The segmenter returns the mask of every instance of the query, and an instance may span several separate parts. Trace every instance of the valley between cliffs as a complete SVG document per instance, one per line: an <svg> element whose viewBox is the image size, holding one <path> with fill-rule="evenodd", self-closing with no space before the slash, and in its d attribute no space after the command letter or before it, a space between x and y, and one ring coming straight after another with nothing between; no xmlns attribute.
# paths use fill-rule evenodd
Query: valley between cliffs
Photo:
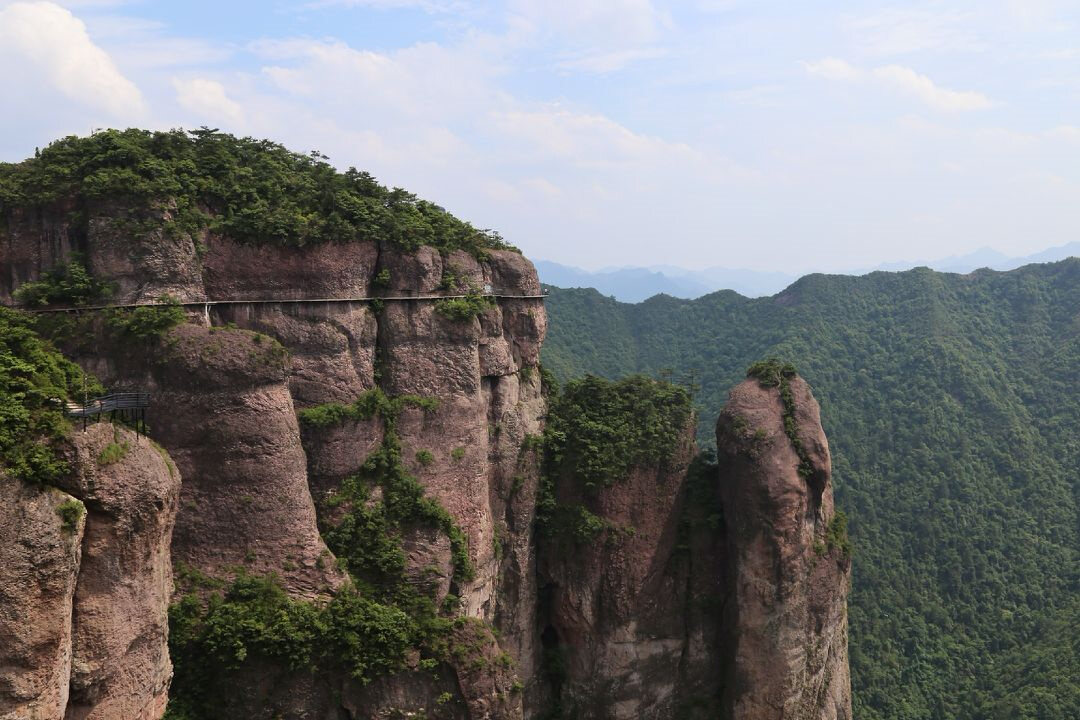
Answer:
<svg viewBox="0 0 1080 720"><path fill-rule="evenodd" d="M717 455L698 453L692 400L684 389L640 377L614 383L587 377L557 390L538 362L547 322L537 274L528 259L498 243L462 245L371 239L285 244L251 242L210 227L176 227L177 203L128 204L84 198L41 206L6 206L0 233L0 301L10 306L77 269L112 290L104 304L159 306L36 314L35 330L107 388L149 391L148 440L108 421L74 428L54 444L68 471L45 484L4 471L0 513L0 718L591 718L850 719L846 608L851 559L832 502L830 455L811 389L789 368L769 363L735 389L717 425ZM86 509L68 517L57 509L66 502Z"/></svg>

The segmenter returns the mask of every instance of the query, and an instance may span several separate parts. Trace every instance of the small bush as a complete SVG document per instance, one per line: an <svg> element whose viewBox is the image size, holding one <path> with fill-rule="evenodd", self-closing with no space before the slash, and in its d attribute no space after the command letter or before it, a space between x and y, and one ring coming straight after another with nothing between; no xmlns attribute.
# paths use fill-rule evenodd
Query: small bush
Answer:
<svg viewBox="0 0 1080 720"><path fill-rule="evenodd" d="M848 557L851 553L852 546L848 534L848 523L846 515L843 511L836 510L833 517L829 522L826 533L826 544L829 550L838 549L843 557Z"/></svg>
<svg viewBox="0 0 1080 720"><path fill-rule="evenodd" d="M106 314L106 322L113 331L132 338L145 339L159 338L172 328L186 321L186 314L178 301L172 298L163 298L163 305L108 310Z"/></svg>
<svg viewBox="0 0 1080 720"><path fill-rule="evenodd" d="M494 306L494 300L488 296L471 293L464 297L456 298L446 298L438 300L435 305L436 312L452 320L460 322L468 321L481 315L490 307Z"/></svg>
<svg viewBox="0 0 1080 720"><path fill-rule="evenodd" d="M459 461L465 457L466 451L464 447L454 447L451 452L451 458L456 461Z"/></svg>
<svg viewBox="0 0 1080 720"><path fill-rule="evenodd" d="M415 395L404 395L391 398L378 387L364 393L351 404L329 403L301 410L298 415L300 422L313 428L324 428L339 425L347 420L360 421L369 420L377 416L382 418L395 417L405 407L418 408L430 413L438 409L440 402L438 398Z"/></svg>
<svg viewBox="0 0 1080 720"><path fill-rule="evenodd" d="M758 380L763 387L779 387L784 379L794 377L798 372L792 363L784 363L774 357L752 364L746 371L747 376Z"/></svg>
<svg viewBox="0 0 1080 720"><path fill-rule="evenodd" d="M85 506L81 501L74 499L62 502L56 509L56 511L61 520L61 527L64 532L71 533L75 530L78 524L85 512Z"/></svg>
<svg viewBox="0 0 1080 720"><path fill-rule="evenodd" d="M419 450L415 456L418 463L422 466L426 467L431 465L434 460L434 456L429 450Z"/></svg>

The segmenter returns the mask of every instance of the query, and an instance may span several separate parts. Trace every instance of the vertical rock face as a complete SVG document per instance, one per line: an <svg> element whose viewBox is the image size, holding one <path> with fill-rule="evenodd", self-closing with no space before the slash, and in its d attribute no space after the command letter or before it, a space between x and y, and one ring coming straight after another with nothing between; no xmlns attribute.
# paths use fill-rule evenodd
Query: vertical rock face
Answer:
<svg viewBox="0 0 1080 720"><path fill-rule="evenodd" d="M687 715L693 690L686 677L692 666L714 663L716 648L693 643L694 637L709 632L693 611L692 604L709 596L692 594L689 561L690 549L684 528L686 494L685 479L693 449L693 431L688 428L677 455L666 468L635 468L624 481L596 492L589 509L611 526L602 536L583 544L563 542L545 552L544 574L551 587L550 622L560 641L565 677L561 691L569 717L624 719L639 718L668 718ZM585 498L565 487L560 503L580 504ZM698 552L698 560L708 556Z"/></svg>
<svg viewBox="0 0 1080 720"><path fill-rule="evenodd" d="M137 720L157 720L164 712L172 669L167 648L167 612L172 590L170 545L180 489L180 477L166 455L129 430L101 423L73 435L73 474L65 484L67 490L80 497L88 510L83 553L74 601L71 692L65 716L67 720L126 718Z"/></svg>
<svg viewBox="0 0 1080 720"><path fill-rule="evenodd" d="M164 713L172 670L167 649L167 612L173 585L169 550L181 479L165 454L131 432L102 422L72 435L69 456L72 472L62 483L68 494L55 489L33 487L0 474L0 638L0 717L37 720L131 718L135 720L158 720Z"/></svg>
<svg viewBox="0 0 1080 720"><path fill-rule="evenodd" d="M68 702L71 655L72 602L78 574L85 520L81 504L71 496L54 489L36 488L0 473L0 645L0 719L54 720L62 717ZM79 508L65 522L60 512L65 506Z"/></svg>
<svg viewBox="0 0 1080 720"><path fill-rule="evenodd" d="M850 681L848 672L846 599L850 580L850 561L834 520L829 447L820 425L819 408L806 383L797 377L783 379L780 387L764 387L756 380L747 380L734 389L717 425L718 460L731 559L730 600L727 605L727 635L732 655L726 698L727 711L733 720L846 720L851 717ZM787 404L781 395L785 386L790 395ZM800 450L786 432L792 429Z"/></svg>
<svg viewBox="0 0 1080 720"><path fill-rule="evenodd" d="M173 548L173 561L214 577L227 577L230 567L242 567L256 575L274 571L295 595L311 598L324 594L344 581L316 528L315 509L307 483L306 461L287 381L286 356L280 345L250 333L183 325L173 330L152 370L154 434L170 451L185 479Z"/></svg>
<svg viewBox="0 0 1080 720"><path fill-rule="evenodd" d="M546 661L552 699L564 717L620 719L641 718L716 718L718 710L722 650L719 639L724 553L717 496L715 468L702 458L695 458L694 419L690 395L678 388L639 378L613 383L592 378L570 384L554 407L550 421L543 522L539 536L540 574L543 585Z"/></svg>
<svg viewBox="0 0 1080 720"><path fill-rule="evenodd" d="M331 243L292 248L240 244L211 232L165 242L150 236L130 240L126 254L124 228L108 222L91 222L84 238L45 215L17 217L0 237L6 255L0 297L8 301L15 288L80 251L93 275L116 285L111 303L138 302L168 294L185 301L260 299L258 304L211 305L159 341L116 343L100 322L92 329L97 339L64 348L110 387L139 387L151 391L150 433L168 449L184 478L172 552L175 564L221 579L240 566L252 574L275 573L292 596L313 600L339 588L346 579L320 537L319 522L332 527L336 516L327 501L383 442L382 422L360 420L300 433L297 411L325 403L349 404L374 387L390 396L411 395L438 400L437 410L404 409L395 424L405 466L463 530L475 577L451 586L447 537L418 531L402 537L411 578L441 567L438 597L450 592L461 598L461 613L501 628L501 636L474 643L486 666L498 665L498 672L478 672L466 663L457 669L455 693L473 717L519 717L539 659L532 524L538 475L535 463L523 463L519 450L526 436L541 433L544 404L537 365L546 323L541 300L539 283L532 265L517 253L491 249L480 260L465 252L422 247L412 253L373 243ZM433 299L407 299L485 288L513 297L496 299L476 317L454 318L439 312ZM397 693L356 693L341 679L322 690L349 699L350 717L391 710L378 704ZM392 298L376 306L365 299L380 294ZM158 272L171 262L174 276Z"/></svg>

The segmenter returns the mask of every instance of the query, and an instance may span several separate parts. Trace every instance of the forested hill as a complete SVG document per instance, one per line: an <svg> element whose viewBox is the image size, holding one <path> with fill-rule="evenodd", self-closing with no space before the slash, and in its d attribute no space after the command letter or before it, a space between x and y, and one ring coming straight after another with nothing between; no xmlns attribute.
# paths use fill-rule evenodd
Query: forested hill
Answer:
<svg viewBox="0 0 1080 720"><path fill-rule="evenodd" d="M748 299L728 290L690 301L658 296L637 305L619 303L592 290L552 290L547 303L550 325L543 351L544 365L563 378L589 373L611 377L640 372L700 383L701 441L707 444L727 391L756 359L774 356L793 362L814 388L833 449L838 502L849 514L856 555L850 622L855 717L865 720L1080 717L1080 374L1080 259L1003 272L981 271L961 276L922 269L857 277L810 275L773 298Z"/></svg>

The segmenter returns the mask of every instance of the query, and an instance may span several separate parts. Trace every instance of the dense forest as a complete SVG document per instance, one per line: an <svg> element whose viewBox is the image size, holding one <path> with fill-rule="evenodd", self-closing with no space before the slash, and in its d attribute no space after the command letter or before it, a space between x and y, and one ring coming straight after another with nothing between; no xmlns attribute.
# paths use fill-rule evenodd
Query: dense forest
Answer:
<svg viewBox="0 0 1080 720"><path fill-rule="evenodd" d="M240 242L300 246L311 243L380 240L408 250L427 244L443 250L462 249L479 256L487 250L510 248L495 231L477 229L435 205L399 188L387 189L368 173L352 168L340 173L317 150L304 156L271 141L231 135L206 128L192 131L103 130L86 137L71 136L53 142L22 163L0 163L0 218L28 208L62 208L84 232L93 208L109 207L115 222L121 207L130 215L119 220L138 230L161 225L168 232L192 232L204 229L223 233Z"/></svg>
<svg viewBox="0 0 1080 720"><path fill-rule="evenodd" d="M696 392L702 447L712 445L712 425L730 389L755 359L775 356L795 364L815 390L833 451L838 504L848 513L855 557L850 613L854 711L859 720L1022 719L1080 717L1080 428L1080 259L1004 272L980 271L962 276L919 269L858 277L810 275L774 297L751 300L726 290L691 301L659 296L637 305L622 304L591 290L552 290L547 305L551 325L543 352L544 366L562 380L592 373L612 379L637 372L674 379Z"/></svg>

